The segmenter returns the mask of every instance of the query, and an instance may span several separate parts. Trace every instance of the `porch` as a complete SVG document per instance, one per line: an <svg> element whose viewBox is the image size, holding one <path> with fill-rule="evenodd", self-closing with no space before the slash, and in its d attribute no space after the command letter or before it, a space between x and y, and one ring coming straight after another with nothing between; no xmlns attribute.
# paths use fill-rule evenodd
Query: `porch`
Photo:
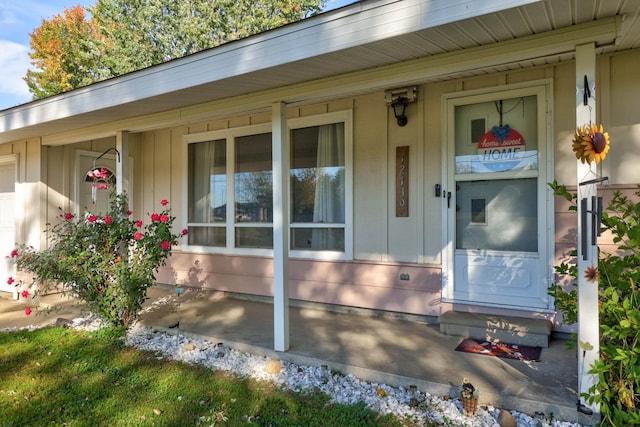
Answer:
<svg viewBox="0 0 640 427"><path fill-rule="evenodd" d="M228 297L224 293L193 289L177 293L174 287L157 286L150 291L150 299L141 318L143 324L165 332L183 334L218 342L236 349L305 365L329 364L330 368L366 380L397 386L417 385L418 389L438 396L455 395L463 378L468 376L481 392L480 402L533 415L537 411L568 421L590 426L596 423L593 417L588 417L576 411L578 375L578 364L575 351L565 349L565 340L551 339L548 348L543 348L540 362L525 362L454 351L463 338L441 334L437 324L428 323L427 319L412 318L347 308L334 312L292 302L290 309L290 349L286 352L274 352L273 304L263 301Z"/></svg>

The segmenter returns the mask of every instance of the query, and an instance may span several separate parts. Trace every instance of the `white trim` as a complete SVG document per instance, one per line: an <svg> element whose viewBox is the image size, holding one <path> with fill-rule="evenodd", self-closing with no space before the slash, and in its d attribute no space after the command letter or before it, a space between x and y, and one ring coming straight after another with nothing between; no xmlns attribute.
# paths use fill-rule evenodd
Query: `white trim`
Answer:
<svg viewBox="0 0 640 427"><path fill-rule="evenodd" d="M314 228L318 227L327 228L344 228L344 241L345 245L344 252L324 250L325 251L290 250L290 256L293 258L299 258L325 260L349 260L353 259L353 114L352 110L344 110L334 112L291 119L289 119L288 124L289 130L306 127L342 122L344 122L345 140L345 225L298 223L289 223L289 230L291 227L300 228Z"/></svg>
<svg viewBox="0 0 640 427"><path fill-rule="evenodd" d="M190 144L223 139L226 141L226 197L227 207L234 207L235 197L234 178L235 174L235 138L272 132L270 123L250 125L184 135L183 142L184 174L183 178L184 192L186 196L186 202L183 206L184 227L195 226L202 226L202 223L189 223L189 194L188 190L189 172L189 160L188 149ZM235 248L235 229L251 227L260 228L274 227L272 223L257 223L253 222L243 223L235 223L233 212L228 210L225 223L203 224L208 227L225 227L226 233L226 243L225 247L215 246L191 245L186 242L181 245L181 250L188 252L264 256L273 257L273 249L255 248Z"/></svg>
<svg viewBox="0 0 640 427"><path fill-rule="evenodd" d="M121 103L108 109L106 113L113 115L111 120L94 120L88 124L85 116L78 124L72 118L65 127L50 130L42 139L43 145L60 145L114 135L118 130L127 129L132 133L202 121L242 114L248 111L267 111L273 99L284 99L289 105L306 104L378 91L410 82L429 82L460 73L486 72L489 68L573 52L575 44L612 40L619 34L621 17L610 17L495 43L411 60L364 70L333 72L310 81L291 82L285 85L275 82L247 93L247 85L237 85L242 89L229 91L228 82L210 79L203 91L213 94L224 93L223 99L212 98L195 101L192 105L177 104L167 110L165 101L156 104L164 106L161 110L152 107L154 97L139 101L133 100L126 108L141 106L142 110L132 109L129 118L123 117ZM82 94L83 104L91 107L94 97L117 99L117 95L104 96L91 93L81 94L88 89L103 94L100 84L110 84L120 91L120 86L127 87L128 75L8 110L6 115L0 112L0 143L30 136L29 126L54 120L57 117L47 117L55 112L72 111L68 98ZM208 67L196 60L190 74L202 74L218 68L219 63ZM176 78L167 76L161 84L154 83L156 74L163 75L161 69L153 71L148 83L168 90L164 85L165 80L172 82ZM35 123L27 122L31 118L41 118ZM129 88L127 95L134 92L138 88ZM174 65L173 61L158 67ZM190 57L175 61L195 60ZM174 98L183 99L179 92ZM44 101L56 104L39 104ZM105 118L105 114L95 116Z"/></svg>
<svg viewBox="0 0 640 427"><path fill-rule="evenodd" d="M443 200L442 215L445 225L442 229L443 256L442 267L442 301L446 302L528 310L533 308L519 305L461 300L454 295L455 226L455 188L446 188L455 185L456 181L473 180L483 178L518 178L537 177L538 233L546 233L545 246L538 246L539 264L545 268L541 273L540 278L545 286L549 286L553 278L554 223L553 218L553 196L549 191L548 183L553 180L552 102L553 98L553 83L551 78L529 82L446 94L442 98L442 116L443 184ZM456 174L455 167L454 131L455 121L455 107L489 101L499 98L510 98L535 95L537 99L538 135L538 156L543 160L538 162L538 169L534 171L522 171L480 174ZM544 307L534 309L541 312L553 312L554 301L548 296ZM447 206L447 194L452 191L451 208Z"/></svg>
<svg viewBox="0 0 640 427"><path fill-rule="evenodd" d="M287 110L285 102L275 102L272 107L272 142L273 206L273 250L274 254L273 265L274 274L273 281L274 336L274 351L287 351L289 347L289 253L289 193L290 145L289 130L287 124Z"/></svg>
<svg viewBox="0 0 640 427"><path fill-rule="evenodd" d="M581 345L582 351L578 351L578 389L580 405L585 405L595 412L599 412L599 406L597 401L589 405L582 394L589 394L590 387L597 386L599 379L598 374L592 374L589 370L600 358L599 286L597 281L589 281L584 274L585 270L590 267L598 268L598 245L587 244L584 253L582 246L582 239L590 237L582 235L582 210L581 201L583 197L589 199L597 195L597 184L579 185L583 181L597 177L597 165L576 160L576 177L578 186L577 197L577 264L578 312L578 342L591 344L588 350ZM575 67L576 87L582 87L583 77L593 84L597 81L595 45L591 44L576 46L576 62ZM588 106L583 106L581 91L576 91L576 127L591 123L594 117L598 118L598 103L593 99L589 100ZM585 215L586 229L591 230L591 222L590 215Z"/></svg>

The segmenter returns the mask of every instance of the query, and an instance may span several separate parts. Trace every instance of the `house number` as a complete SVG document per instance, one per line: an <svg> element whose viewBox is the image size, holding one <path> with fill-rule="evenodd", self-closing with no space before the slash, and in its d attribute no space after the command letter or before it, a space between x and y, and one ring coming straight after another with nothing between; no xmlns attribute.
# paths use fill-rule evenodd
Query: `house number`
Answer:
<svg viewBox="0 0 640 427"><path fill-rule="evenodd" d="M409 217L409 183L408 179L409 175L409 146L403 146L401 147L396 147L396 217Z"/></svg>

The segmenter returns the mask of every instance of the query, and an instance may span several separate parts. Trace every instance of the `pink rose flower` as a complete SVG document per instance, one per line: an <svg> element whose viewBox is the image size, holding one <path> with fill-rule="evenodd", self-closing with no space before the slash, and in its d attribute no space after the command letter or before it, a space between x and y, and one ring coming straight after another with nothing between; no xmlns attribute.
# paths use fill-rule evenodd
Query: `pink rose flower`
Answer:
<svg viewBox="0 0 640 427"><path fill-rule="evenodd" d="M108 169L104 168L100 169L96 169L92 171L87 172L87 176L92 179L107 179L109 175L109 173Z"/></svg>
<svg viewBox="0 0 640 427"><path fill-rule="evenodd" d="M98 184L97 187L98 190L105 190L109 188L108 184L106 184L100 183L102 184Z"/></svg>
<svg viewBox="0 0 640 427"><path fill-rule="evenodd" d="M165 214L161 215L160 214L159 221L163 223L167 223L169 220L169 216Z"/></svg>
<svg viewBox="0 0 640 427"><path fill-rule="evenodd" d="M25 310L25 315L29 316L30 315L32 311L30 307L26 307Z"/></svg>
<svg viewBox="0 0 640 427"><path fill-rule="evenodd" d="M134 240L138 241L142 239L143 238L143 234L139 232L136 232L134 235Z"/></svg>
<svg viewBox="0 0 640 427"><path fill-rule="evenodd" d="M143 225L143 221L139 220L135 222L135 224L137 228L141 228Z"/></svg>
<svg viewBox="0 0 640 427"><path fill-rule="evenodd" d="M160 202L162 206L165 206L169 204L169 201L165 199L162 199L164 200L160 200L162 201Z"/></svg>
<svg viewBox="0 0 640 427"><path fill-rule="evenodd" d="M17 256L18 254L18 253L17 249L15 249L11 251L11 257L13 258Z"/></svg>
<svg viewBox="0 0 640 427"><path fill-rule="evenodd" d="M160 218L160 215L156 213L152 213L154 214L151 214L151 218L152 222L158 222Z"/></svg>
<svg viewBox="0 0 640 427"><path fill-rule="evenodd" d="M65 220L69 221L69 220L73 219L74 215L71 213L65 213L64 216Z"/></svg>
<svg viewBox="0 0 640 427"><path fill-rule="evenodd" d="M89 223L93 223L96 222L97 218L95 215L92 214L88 216L87 220Z"/></svg>
<svg viewBox="0 0 640 427"><path fill-rule="evenodd" d="M24 298L28 298L29 294L28 290L24 290L21 292L21 296Z"/></svg>
<svg viewBox="0 0 640 427"><path fill-rule="evenodd" d="M160 243L160 247L164 250L168 250L172 247L171 246L170 242L165 240L166 241L164 241Z"/></svg>
<svg viewBox="0 0 640 427"><path fill-rule="evenodd" d="M112 224L113 220L114 219L110 216L104 216L103 219L105 223L105 224L109 225Z"/></svg>
<svg viewBox="0 0 640 427"><path fill-rule="evenodd" d="M187 230L186 228L182 230L182 234L183 236L187 235L189 231L188 232L188 228Z"/></svg>
<svg viewBox="0 0 640 427"><path fill-rule="evenodd" d="M131 210L127 210L126 213L127 217L128 216L132 215L133 212Z"/></svg>
<svg viewBox="0 0 640 427"><path fill-rule="evenodd" d="M8 286L9 285L11 285L16 281L12 278L14 277L9 277L7 281Z"/></svg>

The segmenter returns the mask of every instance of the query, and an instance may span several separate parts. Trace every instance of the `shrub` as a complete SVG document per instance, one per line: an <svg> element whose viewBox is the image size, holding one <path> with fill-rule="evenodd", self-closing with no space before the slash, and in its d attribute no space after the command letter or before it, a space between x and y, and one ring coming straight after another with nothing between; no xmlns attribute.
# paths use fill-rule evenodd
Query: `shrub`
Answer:
<svg viewBox="0 0 640 427"><path fill-rule="evenodd" d="M173 245L177 244L180 237L186 234L186 229L180 234L172 234L172 224L175 218L171 216L166 199L161 202L163 210L150 215L150 222L144 225L143 221L131 219L132 213L128 208L127 195L112 192L110 198L110 208L107 214L100 216L88 213L79 217L61 211L59 222L46 230L49 234L49 244L47 249L36 251L32 248L22 245L12 252L17 269L32 274L33 282L29 285L37 288L36 292L45 292L59 288L63 294L69 294L88 304L90 311L116 327L128 328L136 318L146 297L147 289L153 285L158 268L164 265Z"/></svg>
<svg viewBox="0 0 640 427"><path fill-rule="evenodd" d="M577 290L576 279L579 274L589 274L598 279L599 293L600 337L600 358L590 368L590 373L598 376L599 382L591 388L585 397L589 403L599 404L602 417L602 423L608 425L640 425L640 347L638 340L640 336L640 297L638 287L640 283L640 203L633 202L617 190L603 217L603 229L610 232L618 249L616 253L599 253L598 272L578 272L575 265L562 264L556 267L556 272L560 275L567 275L573 279L573 284L569 290L556 284L550 287L549 293L556 298L556 306L564 315L564 323L575 323L577 319ZM566 187L551 183L556 195L564 196L570 201L576 201L576 196L567 191ZM640 200L640 189L634 193Z"/></svg>

